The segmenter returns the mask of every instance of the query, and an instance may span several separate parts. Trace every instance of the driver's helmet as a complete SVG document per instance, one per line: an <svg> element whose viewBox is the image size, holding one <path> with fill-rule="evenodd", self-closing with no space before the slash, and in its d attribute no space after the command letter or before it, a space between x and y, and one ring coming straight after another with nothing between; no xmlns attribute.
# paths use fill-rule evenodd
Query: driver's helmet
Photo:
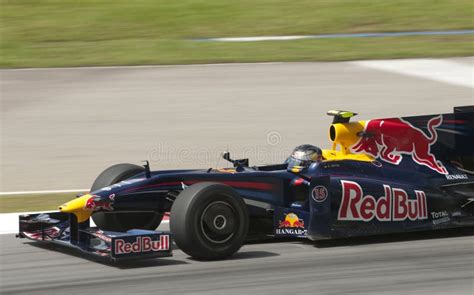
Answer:
<svg viewBox="0 0 474 295"><path fill-rule="evenodd" d="M298 146L294 149L292 153L284 163L288 163L288 168L292 169L290 168L297 166L305 167L309 167L313 163L322 161L323 157L322 156L322 150L318 147L308 144L305 144Z"/></svg>

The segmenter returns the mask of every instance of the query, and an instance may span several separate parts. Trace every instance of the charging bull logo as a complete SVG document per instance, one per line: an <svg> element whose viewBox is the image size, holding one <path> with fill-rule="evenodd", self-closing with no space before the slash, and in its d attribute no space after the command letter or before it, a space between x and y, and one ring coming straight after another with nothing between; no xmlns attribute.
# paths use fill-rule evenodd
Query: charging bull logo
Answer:
<svg viewBox="0 0 474 295"><path fill-rule="evenodd" d="M375 219L382 222L387 221L403 221L408 220L412 221L428 219L427 202L425 192L415 190L415 199L410 199L406 191L398 188L392 188L388 185L384 185L384 195L376 199L370 195L365 195L360 185L355 182L342 180L342 195L341 204L338 213L338 220L351 221L361 221L368 222Z"/></svg>
<svg viewBox="0 0 474 295"><path fill-rule="evenodd" d="M429 120L427 125L429 137L421 130L415 127L409 123L400 118L377 120L371 120L367 122L364 130L367 136L361 138L357 144L352 147L352 150L357 153L361 152L370 154L387 162L398 165L402 160L404 154L411 156L414 161L442 174L449 174L441 162L439 162L431 152L431 147L437 140L437 133L435 128L442 124L442 116L440 115Z"/></svg>
<svg viewBox="0 0 474 295"><path fill-rule="evenodd" d="M283 221L279 221L279 228L304 228L304 220L300 219L295 213L288 213L285 217Z"/></svg>
<svg viewBox="0 0 474 295"><path fill-rule="evenodd" d="M90 210L94 211L105 210L110 211L115 209L112 206L114 202L115 196L115 194L111 194L107 199L103 199L99 196L97 195L93 195L87 200L85 205L84 208Z"/></svg>

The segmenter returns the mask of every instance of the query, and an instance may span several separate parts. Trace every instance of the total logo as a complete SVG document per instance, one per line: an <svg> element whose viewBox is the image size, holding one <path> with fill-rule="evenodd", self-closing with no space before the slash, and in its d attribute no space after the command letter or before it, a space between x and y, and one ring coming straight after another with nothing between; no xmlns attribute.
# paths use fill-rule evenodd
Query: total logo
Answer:
<svg viewBox="0 0 474 295"><path fill-rule="evenodd" d="M114 242L114 254L119 255L123 254L138 253L148 252L169 251L170 247L169 235L161 235L159 240L152 240L152 238L147 236L143 237L137 237L135 242L131 243L126 241L122 239L116 239Z"/></svg>
<svg viewBox="0 0 474 295"><path fill-rule="evenodd" d="M379 221L404 221L408 219L411 221L428 219L427 204L425 192L421 191L415 190L416 199L409 199L407 192L399 188L392 188L388 185L383 185L385 194L377 199L370 195L365 195L360 185L355 182L342 180L342 198L340 207L338 213L338 220L357 221L362 221L369 222L375 218Z"/></svg>

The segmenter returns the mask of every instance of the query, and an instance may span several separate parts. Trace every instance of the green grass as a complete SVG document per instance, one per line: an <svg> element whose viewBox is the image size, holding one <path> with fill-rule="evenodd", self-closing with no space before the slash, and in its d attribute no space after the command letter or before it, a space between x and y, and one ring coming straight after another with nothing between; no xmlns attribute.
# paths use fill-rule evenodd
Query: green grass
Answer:
<svg viewBox="0 0 474 295"><path fill-rule="evenodd" d="M62 205L62 204L75 198L78 193L55 193L51 194L32 194L4 196L0 196L0 213L19 212L45 211L48 210L57 210L58 206Z"/></svg>
<svg viewBox="0 0 474 295"><path fill-rule="evenodd" d="M296 61L337 60L437 56L454 56L473 55L474 36L380 38L258 42L254 43L221 43L192 41L196 38L274 35L288 35L393 31L473 29L474 2L470 0L403 0L397 1L375 0L351 0L299 1L277 0L270 1L254 0L223 1L219 0L186 1L150 0L83 1L71 0L0 0L1 67L40 67L63 66L118 65L206 63L219 62Z"/></svg>

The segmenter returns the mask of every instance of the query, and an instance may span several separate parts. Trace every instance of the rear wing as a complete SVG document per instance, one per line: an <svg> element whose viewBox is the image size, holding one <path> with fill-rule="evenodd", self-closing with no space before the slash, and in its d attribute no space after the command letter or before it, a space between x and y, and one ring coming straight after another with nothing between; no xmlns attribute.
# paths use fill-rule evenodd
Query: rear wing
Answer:
<svg viewBox="0 0 474 295"><path fill-rule="evenodd" d="M467 170L474 171L474 105L469 106L455 107L453 112L455 129L457 131L451 139L453 144L449 146L449 138L446 139L445 149L449 160L450 157L454 161L459 160L462 167ZM441 149L438 153L442 152Z"/></svg>
<svg viewBox="0 0 474 295"><path fill-rule="evenodd" d="M333 144L333 151L339 146L343 154L366 154L392 164L400 164L405 156L410 156L417 164L425 166L443 175L448 173L442 162L450 162L469 172L474 170L474 106L455 107L452 113L394 118L387 118L348 122L354 113L333 111L328 114L336 117L329 130L329 137Z"/></svg>

